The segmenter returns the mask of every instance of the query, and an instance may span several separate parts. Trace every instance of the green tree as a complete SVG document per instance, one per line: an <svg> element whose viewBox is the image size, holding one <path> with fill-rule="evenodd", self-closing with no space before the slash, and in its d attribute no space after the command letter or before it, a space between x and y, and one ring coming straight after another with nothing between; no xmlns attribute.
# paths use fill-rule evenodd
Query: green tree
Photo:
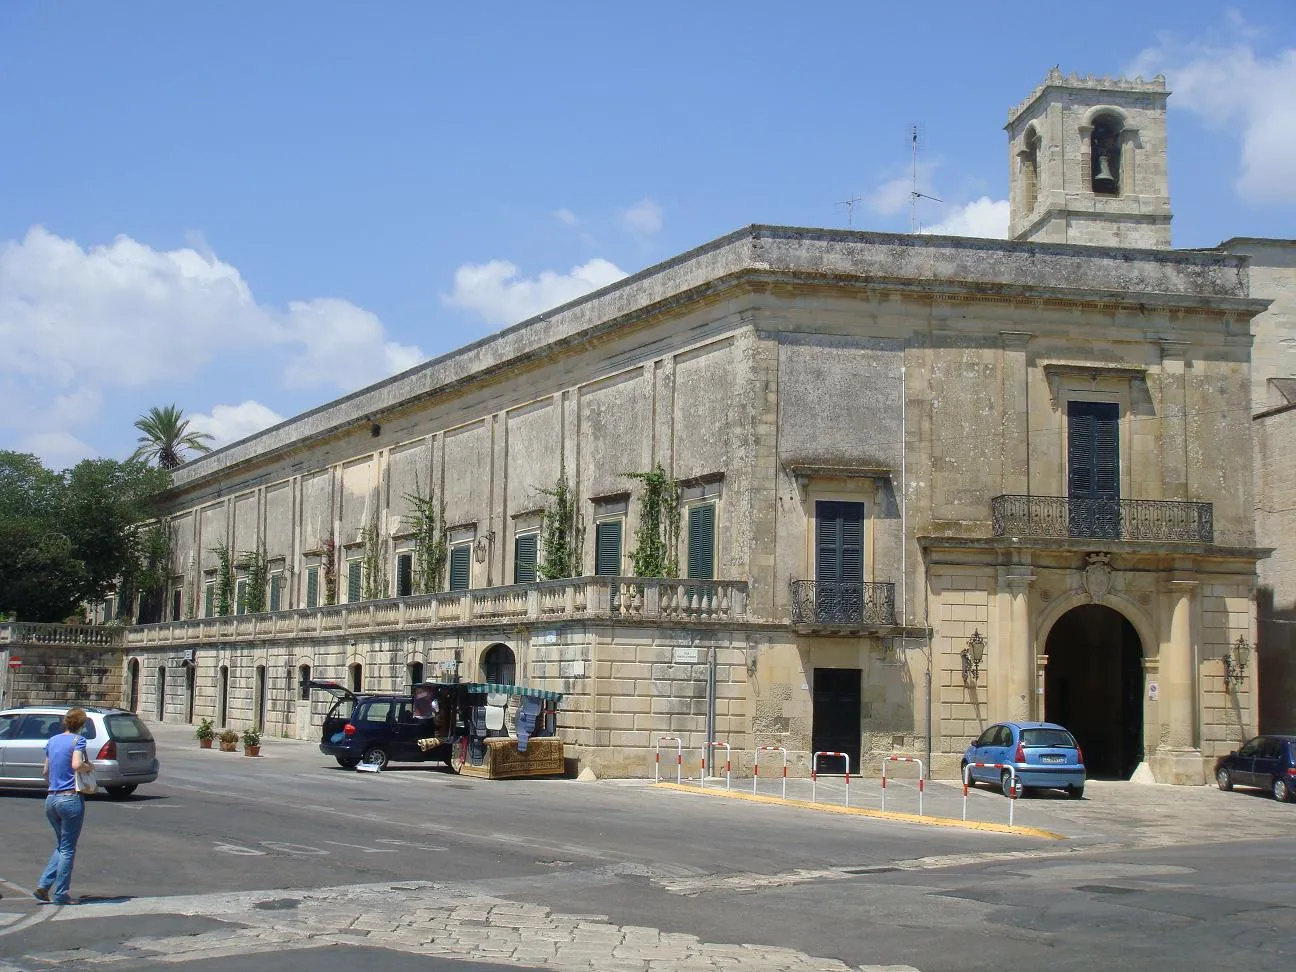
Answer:
<svg viewBox="0 0 1296 972"><path fill-rule="evenodd" d="M186 461L185 452L191 450L201 453L211 452L211 446L206 443L213 437L206 433L188 431L189 422L175 403L160 408L155 406L134 422L134 427L142 433L137 440L140 444L131 458L135 460L154 461L162 469L172 469Z"/></svg>

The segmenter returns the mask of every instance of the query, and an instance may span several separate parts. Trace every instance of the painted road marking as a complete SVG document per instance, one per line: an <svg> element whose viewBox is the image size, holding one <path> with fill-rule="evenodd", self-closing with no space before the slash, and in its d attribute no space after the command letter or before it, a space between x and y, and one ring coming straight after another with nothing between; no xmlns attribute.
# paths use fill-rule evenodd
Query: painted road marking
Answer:
<svg viewBox="0 0 1296 972"><path fill-rule="evenodd" d="M375 848L367 846L329 840L323 843L332 845L352 848L357 849L365 853L400 853L396 848Z"/></svg>

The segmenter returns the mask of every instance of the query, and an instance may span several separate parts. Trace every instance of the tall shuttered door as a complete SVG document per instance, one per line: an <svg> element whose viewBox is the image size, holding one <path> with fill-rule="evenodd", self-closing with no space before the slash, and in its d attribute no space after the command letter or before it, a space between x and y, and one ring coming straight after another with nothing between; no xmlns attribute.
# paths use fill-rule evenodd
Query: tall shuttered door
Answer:
<svg viewBox="0 0 1296 972"><path fill-rule="evenodd" d="M862 620L863 597L863 531L864 505L860 503L820 501L816 503L816 564L815 615L819 621L834 624L858 623Z"/></svg>
<svg viewBox="0 0 1296 972"><path fill-rule="evenodd" d="M471 546L467 544L462 544L452 548L450 552L450 579L449 590L454 591L469 590L470 580L470 568Z"/></svg>
<svg viewBox="0 0 1296 972"><path fill-rule="evenodd" d="M622 572L622 520L609 520L596 523L595 574L603 576L619 576Z"/></svg>
<svg viewBox="0 0 1296 972"><path fill-rule="evenodd" d="M538 535L533 533L515 536L514 565L514 583L534 583L537 578L537 567Z"/></svg>
<svg viewBox="0 0 1296 972"><path fill-rule="evenodd" d="M401 597L411 596L413 586L413 556L409 554L401 554L397 556L396 583L396 596Z"/></svg>
<svg viewBox="0 0 1296 972"><path fill-rule="evenodd" d="M313 566L307 569L306 576L306 592L305 599L307 608L314 608L319 606L319 567Z"/></svg>
<svg viewBox="0 0 1296 972"><path fill-rule="evenodd" d="M348 571L347 592L347 601L356 602L361 600L362 596L363 570L363 561L359 559L354 559L347 562Z"/></svg>
<svg viewBox="0 0 1296 972"><path fill-rule="evenodd" d="M1113 403L1085 402L1069 402L1068 407L1068 506L1069 528L1072 536L1091 538L1118 538L1120 534L1119 489L1119 407Z"/></svg>
<svg viewBox="0 0 1296 972"><path fill-rule="evenodd" d="M215 583L208 583L204 585L204 609L203 616L209 618L214 616L215 596Z"/></svg>
<svg viewBox="0 0 1296 972"><path fill-rule="evenodd" d="M282 609L282 599L283 575L279 573L271 574L269 585L269 610L276 613Z"/></svg>
<svg viewBox="0 0 1296 972"><path fill-rule="evenodd" d="M688 553L687 574L688 578L706 579L715 579L715 504L709 503L691 507L688 514Z"/></svg>

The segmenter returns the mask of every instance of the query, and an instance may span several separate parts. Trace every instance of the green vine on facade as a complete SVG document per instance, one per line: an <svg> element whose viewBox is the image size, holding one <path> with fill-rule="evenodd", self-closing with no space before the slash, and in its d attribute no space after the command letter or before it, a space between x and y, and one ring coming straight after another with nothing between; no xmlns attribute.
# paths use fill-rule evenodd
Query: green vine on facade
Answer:
<svg viewBox="0 0 1296 972"><path fill-rule="evenodd" d="M677 554L680 529L680 491L678 482L669 476L658 462L650 472L625 473L626 477L640 481L644 485L640 497L639 524L635 537L636 544L632 556L634 577L677 577L679 572Z"/></svg>
<svg viewBox="0 0 1296 972"><path fill-rule="evenodd" d="M377 600L387 597L387 579L386 560L383 555L378 516L375 511L372 521L361 530L361 540L363 548L362 575L362 599L367 600Z"/></svg>
<svg viewBox="0 0 1296 972"><path fill-rule="evenodd" d="M541 494L551 497L552 501L545 509L542 516L541 529L542 562L537 570L541 578L548 580L575 577L580 575L580 532L576 514L576 498L563 471L552 489L539 489Z"/></svg>
<svg viewBox="0 0 1296 972"><path fill-rule="evenodd" d="M269 563L264 544L258 544L253 551L243 553L236 564L238 568L247 571L247 584L245 596L245 605L246 613L254 614L264 612L267 607L267 597L269 578Z"/></svg>
<svg viewBox="0 0 1296 972"><path fill-rule="evenodd" d="M232 614L235 589L234 563L228 546L221 540L210 551L216 555L218 563L214 601L215 616L228 616Z"/></svg>
<svg viewBox="0 0 1296 972"><path fill-rule="evenodd" d="M337 582L336 541L335 536L331 530L322 543L322 551L321 562L324 584L324 604L329 605L337 603L337 594L338 586Z"/></svg>
<svg viewBox="0 0 1296 972"><path fill-rule="evenodd" d="M414 492L405 494L405 498L411 505L414 530L414 546L412 586L413 594L423 594L436 593L442 590L448 553L444 527L444 500L438 507L433 494L423 495L416 477Z"/></svg>

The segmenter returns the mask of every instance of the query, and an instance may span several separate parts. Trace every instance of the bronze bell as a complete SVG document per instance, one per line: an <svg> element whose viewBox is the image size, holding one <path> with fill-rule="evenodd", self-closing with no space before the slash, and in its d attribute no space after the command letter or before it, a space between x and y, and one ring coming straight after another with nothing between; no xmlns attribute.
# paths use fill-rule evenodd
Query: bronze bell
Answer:
<svg viewBox="0 0 1296 972"><path fill-rule="evenodd" d="M1104 154L1098 157L1097 169L1093 177L1093 187L1096 192L1113 193L1117 191L1117 182L1110 169L1108 155Z"/></svg>

